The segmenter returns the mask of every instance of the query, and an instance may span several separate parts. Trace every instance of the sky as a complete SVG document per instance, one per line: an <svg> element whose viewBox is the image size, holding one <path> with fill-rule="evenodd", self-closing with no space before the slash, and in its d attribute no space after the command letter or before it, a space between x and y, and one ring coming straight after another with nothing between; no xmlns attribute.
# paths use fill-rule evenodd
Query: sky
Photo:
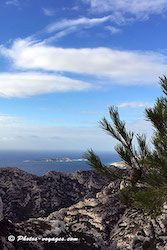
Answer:
<svg viewBox="0 0 167 250"><path fill-rule="evenodd" d="M0 149L37 150L80 150L85 151L89 148L104 151L114 151L115 141L112 137L105 134L99 127L98 121L105 117L109 119L108 110L109 106L113 105L118 107L121 119L126 122L128 130L133 130L137 133L146 133L150 140L152 133L151 124L147 121L144 112L145 108L153 106L156 98L162 94L158 77L167 74L167 37L166 33L167 21L167 0L76 0L0 0Z"/></svg>

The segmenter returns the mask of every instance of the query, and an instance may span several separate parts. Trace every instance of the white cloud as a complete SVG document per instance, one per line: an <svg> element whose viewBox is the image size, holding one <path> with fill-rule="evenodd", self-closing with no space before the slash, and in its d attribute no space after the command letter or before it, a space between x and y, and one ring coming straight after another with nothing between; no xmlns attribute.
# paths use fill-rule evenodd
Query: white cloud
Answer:
<svg viewBox="0 0 167 250"><path fill-rule="evenodd" d="M51 121L54 123L68 123L70 121L63 119L56 119Z"/></svg>
<svg viewBox="0 0 167 250"><path fill-rule="evenodd" d="M117 107L122 108L133 108L148 107L152 107L153 105L153 103L141 102L123 102L125 103L121 103L117 105Z"/></svg>
<svg viewBox="0 0 167 250"><path fill-rule="evenodd" d="M121 29L117 28L113 26L106 26L106 29L112 33L110 34L116 34L121 32Z"/></svg>
<svg viewBox="0 0 167 250"><path fill-rule="evenodd" d="M75 111L81 114L108 114L108 112L102 111L95 111L87 110L84 110L80 111Z"/></svg>
<svg viewBox="0 0 167 250"><path fill-rule="evenodd" d="M13 149L11 148L20 149L43 149L52 150L53 148L56 150L75 150L79 149L85 151L89 148L93 148L95 150L109 150L113 151L115 144L118 142L110 136L109 136L101 129L99 127L98 123L94 121L88 121L82 122L85 126L71 126L53 125L51 126L38 124L34 125L28 120L22 117L16 117L9 114L0 114L0 149ZM146 133L149 141L151 138L153 131L151 123L143 120L136 120L131 123L127 123L126 126L128 130L132 130L136 133ZM55 120L53 124L66 122L66 120Z"/></svg>
<svg viewBox="0 0 167 250"><path fill-rule="evenodd" d="M72 7L71 10L76 11L77 11L81 8L80 7L76 5L77 6Z"/></svg>
<svg viewBox="0 0 167 250"><path fill-rule="evenodd" d="M112 17L110 16L105 16L107 17L97 18L93 18L91 19L83 17L78 19L71 20L69 19L65 19L58 22L53 23L45 28L48 33L50 33L64 29L68 29L66 28L85 26L87 28L89 28L99 24L103 23L107 21Z"/></svg>
<svg viewBox="0 0 167 250"><path fill-rule="evenodd" d="M127 123L127 130L130 130L135 132L135 134L140 133L140 134L143 133L147 135L147 141L150 142L151 142L151 140L154 130L153 132L153 127L151 123L151 122L141 119L139 120L134 121L131 123Z"/></svg>
<svg viewBox="0 0 167 250"><path fill-rule="evenodd" d="M11 126L4 126L0 123L0 149L9 149L13 148L18 149L43 149L52 150L53 148L56 150L78 150L78 148L85 151L89 148L93 147L93 148L97 149L97 148L106 150L106 148L110 149L114 144L112 139L106 141L106 136L104 132L97 127L99 126L91 127L86 127L58 126L40 126L42 125L32 126L24 124L18 124ZM104 147L102 146L104 142Z"/></svg>
<svg viewBox="0 0 167 250"><path fill-rule="evenodd" d="M4 115L0 114L0 124L5 125L3 124L7 125L19 122L21 120L19 118L7 115L3 114Z"/></svg>
<svg viewBox="0 0 167 250"><path fill-rule="evenodd" d="M77 29L77 27L73 26L71 27L70 27L64 30L58 32L54 35L53 35L50 37L44 40L45 43L49 43L54 41L65 36L69 35L71 33L75 32Z"/></svg>
<svg viewBox="0 0 167 250"><path fill-rule="evenodd" d="M111 16L104 16L106 17L96 18L88 18L84 17L77 19L64 19L60 21L56 22L53 23L47 26L44 30L44 32L49 33L55 33L52 37L45 40L45 41L49 42L57 39L67 35L73 32L79 31L82 29L89 29L97 25L99 25L108 21L111 21Z"/></svg>
<svg viewBox="0 0 167 250"><path fill-rule="evenodd" d="M6 5L10 5L19 6L19 1L17 0L8 0L7 2L6 0Z"/></svg>
<svg viewBox="0 0 167 250"><path fill-rule="evenodd" d="M150 1L142 0L102 0L104 1L98 0L81 0L84 2L90 4L91 10L95 12L110 12L108 11L115 12L120 12L124 14L129 13L137 16L140 17L146 18L147 17L151 14L160 14L166 10L167 6L167 0L148 0Z"/></svg>
<svg viewBox="0 0 167 250"><path fill-rule="evenodd" d="M55 11L52 9L44 8L42 9L44 14L44 15L49 16L54 16L55 15Z"/></svg>
<svg viewBox="0 0 167 250"><path fill-rule="evenodd" d="M54 126L28 125L21 123L6 125L0 123L0 149L9 149L13 148L18 149L42 149L53 150L53 148L56 150L75 150L79 149L85 151L89 148L93 148L95 150L109 150L113 151L115 145L117 141L110 136L107 135L103 130L99 128L98 124L88 124L88 126L80 127L68 126ZM127 123L127 129L135 131L137 133L146 133L148 136L148 140L150 140L152 133L152 128L150 123L142 120L139 120L132 123Z"/></svg>
<svg viewBox="0 0 167 250"><path fill-rule="evenodd" d="M23 97L35 95L39 94L52 93L58 92L77 91L82 91L87 89L91 86L89 83L77 80L73 80L69 78L53 74L49 74L29 72L30 73L1 73L0 76L0 96L3 97Z"/></svg>
<svg viewBox="0 0 167 250"><path fill-rule="evenodd" d="M13 61L14 66L18 69L34 70L39 69L49 71L66 72L70 72L84 74L89 74L98 77L107 77L102 81L111 83L128 84L128 85L135 84L148 84L157 82L157 77L163 75L167 70L167 56L156 52L129 51L117 50L106 48L82 48L84 49L61 48L52 46L48 46L42 43L36 43L32 41L24 40L19 39L15 41L11 48L0 47L0 53ZM106 79L110 77L110 81Z"/></svg>
<svg viewBox="0 0 167 250"><path fill-rule="evenodd" d="M84 124L93 125L97 125L99 123L96 121L83 121L80 123Z"/></svg>

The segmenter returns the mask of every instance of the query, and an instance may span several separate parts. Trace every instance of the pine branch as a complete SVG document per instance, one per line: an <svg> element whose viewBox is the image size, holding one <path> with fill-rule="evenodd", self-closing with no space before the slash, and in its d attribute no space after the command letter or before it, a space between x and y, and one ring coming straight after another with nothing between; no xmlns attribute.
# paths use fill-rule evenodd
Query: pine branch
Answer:
<svg viewBox="0 0 167 250"><path fill-rule="evenodd" d="M122 174L118 173L110 168L111 167L108 167L103 164L102 163L99 157L94 153L92 149L89 150L85 153L83 157L88 160L88 163L87 163L90 167L94 169L100 174L109 178L123 179L122 178Z"/></svg>
<svg viewBox="0 0 167 250"><path fill-rule="evenodd" d="M164 74L163 77L159 77L160 81L160 83L162 90L165 95L167 95L167 78Z"/></svg>
<svg viewBox="0 0 167 250"><path fill-rule="evenodd" d="M147 156L151 153L149 149L148 148L146 141L146 135L144 134L137 134L136 137L137 140L139 153L141 160L142 166L144 163L144 161Z"/></svg>
<svg viewBox="0 0 167 250"><path fill-rule="evenodd" d="M117 145L116 147L115 145L115 149L116 151L120 156L126 164L132 168L133 168L133 164L131 159L131 155L128 150L121 145Z"/></svg>

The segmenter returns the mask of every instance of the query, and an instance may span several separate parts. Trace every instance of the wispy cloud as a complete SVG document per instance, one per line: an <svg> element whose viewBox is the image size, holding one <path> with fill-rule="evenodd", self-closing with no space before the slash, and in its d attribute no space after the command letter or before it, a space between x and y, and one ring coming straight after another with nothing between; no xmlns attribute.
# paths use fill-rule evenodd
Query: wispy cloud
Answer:
<svg viewBox="0 0 167 250"><path fill-rule="evenodd" d="M0 114L0 123L4 125L5 123L5 125L9 125L20 122L20 119L16 117L11 116L3 114L4 115Z"/></svg>
<svg viewBox="0 0 167 250"><path fill-rule="evenodd" d="M63 119L62 119L56 119L51 121L54 123L66 123L70 121Z"/></svg>
<svg viewBox="0 0 167 250"><path fill-rule="evenodd" d="M54 16L55 15L55 11L53 9L43 8L42 10L44 14L44 15L49 16Z"/></svg>
<svg viewBox="0 0 167 250"><path fill-rule="evenodd" d="M105 17L97 18L88 18L84 17L76 19L64 19L60 21L52 23L45 28L44 31L45 32L49 34L53 34L50 38L46 39L45 42L49 42L56 39L60 38L74 32L80 31L83 29L89 29L97 25L103 24L104 23L111 20L111 16L103 16Z"/></svg>
<svg viewBox="0 0 167 250"><path fill-rule="evenodd" d="M17 0L8 0L7 2L6 0L6 5L10 5L19 6L19 1Z"/></svg>
<svg viewBox="0 0 167 250"><path fill-rule="evenodd" d="M41 31L38 33L44 33L49 36L50 34L50 37L46 38L44 41L48 43L68 35L75 32L76 34L83 30L86 31L96 26L98 26L109 31L113 34L119 33L121 30L120 28L113 26L116 25L118 26L133 22L135 18L129 17L131 18L124 17L121 13L117 12L116 12L111 15L106 15L102 17L93 17L95 18L82 17L75 19L62 19L58 21L52 23L47 26ZM50 16L54 14L54 11L52 10L47 9L43 9L44 14Z"/></svg>
<svg viewBox="0 0 167 250"><path fill-rule="evenodd" d="M106 26L106 28L105 26L106 30L110 31L111 34L116 34L121 32L121 29L117 28L113 26Z"/></svg>
<svg viewBox="0 0 167 250"><path fill-rule="evenodd" d="M83 110L79 111L75 111L81 114L106 114L109 112L101 111L96 111L86 110Z"/></svg>
<svg viewBox="0 0 167 250"><path fill-rule="evenodd" d="M121 103L117 105L117 107L122 108L138 108L145 107L143 108L148 107L152 107L153 105L153 103L141 102L123 102L125 103Z"/></svg>
<svg viewBox="0 0 167 250"><path fill-rule="evenodd" d="M105 82L109 82L112 84L128 84L126 85L140 84L138 85L157 83L157 76L163 75L167 70L167 56L161 53L142 51L129 51L117 50L106 48L86 48L82 49L62 48L47 45L40 43L35 43L34 41L22 40L16 40L11 48L0 47L0 53L13 61L15 68L27 70L37 70L41 69L46 71L69 72L80 74L88 74L97 77L106 77ZM111 79L108 81L107 78Z"/></svg>
<svg viewBox="0 0 167 250"><path fill-rule="evenodd" d="M68 126L56 125L52 126L40 125L29 125L25 123L20 122L12 123L8 126L8 122L6 120L5 126L0 121L0 149L8 149L12 148L19 149L27 149L60 149L58 150L64 149L75 150L79 149L84 151L88 148L93 148L96 150L114 150L115 140L107 135L99 128L97 123L89 124L88 125L84 124L83 127L75 126ZM142 120L138 120L131 123L127 123L127 129L135 131L137 133L146 133L148 136L148 141L152 134L152 127L150 123ZM71 145L71 141L73 142ZM80 138L80 140L77 139Z"/></svg>
<svg viewBox="0 0 167 250"><path fill-rule="evenodd" d="M80 26L78 27L85 26L87 28L89 28L99 24L103 23L107 21L112 17L110 16L104 16L106 17L96 18L92 18L92 19L84 17L77 19L71 20L73 19L65 19L58 22L53 23L46 27L46 31L49 33L50 33L61 30L73 27L75 27Z"/></svg>
<svg viewBox="0 0 167 250"><path fill-rule="evenodd" d="M101 13L106 12L119 12L125 14L130 14L135 15L140 18L147 18L152 14L160 14L164 12L167 8L167 0L148 0L150 1L142 0L102 0L104 1L98 0L81 0L84 2L89 4L92 11L95 12Z"/></svg>
<svg viewBox="0 0 167 250"><path fill-rule="evenodd" d="M56 32L56 33L48 38L47 37L44 41L44 43L48 44L46 43L50 43L58 39L68 35L76 31L77 31L77 27L73 26L71 27L70 27L61 31Z"/></svg>
<svg viewBox="0 0 167 250"><path fill-rule="evenodd" d="M40 110L45 111L49 110L47 109L49 108L41 107Z"/></svg>
<svg viewBox="0 0 167 250"><path fill-rule="evenodd" d="M77 5L73 7L72 6L71 10L77 11L81 8Z"/></svg>
<svg viewBox="0 0 167 250"><path fill-rule="evenodd" d="M0 76L0 96L3 97L23 97L36 95L41 94L60 92L75 91L83 91L89 89L91 85L89 83L77 80L74 80L66 77L50 74L38 73L30 72L28 73L1 73Z"/></svg>
<svg viewBox="0 0 167 250"><path fill-rule="evenodd" d="M98 122L96 121L83 121L80 123L84 124L91 125L98 125Z"/></svg>

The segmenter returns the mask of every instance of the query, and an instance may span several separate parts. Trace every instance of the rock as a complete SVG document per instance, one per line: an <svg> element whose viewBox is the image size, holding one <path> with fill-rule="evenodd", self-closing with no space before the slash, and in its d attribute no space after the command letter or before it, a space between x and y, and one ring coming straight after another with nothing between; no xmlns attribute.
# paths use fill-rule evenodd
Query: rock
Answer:
<svg viewBox="0 0 167 250"><path fill-rule="evenodd" d="M31 217L43 217L48 215L52 212L59 209L67 207L75 203L80 201L81 199L95 197L96 193L98 192L106 185L111 181L106 178L102 177L93 171L86 171L80 170L73 173L64 173L52 171L47 172L44 176L36 176L26 172L14 167L4 167L0 169L0 196L2 197L4 208L4 218L9 219L15 222L26 220Z"/></svg>
<svg viewBox="0 0 167 250"><path fill-rule="evenodd" d="M68 232L72 233L77 232L88 236L95 240L100 249L103 250L109 249L110 250L166 250L167 248L167 206L164 204L161 215L155 218L154 219L138 210L125 208L120 201L118 192L120 183L118 181L114 181L104 188L101 192L97 193L96 198L86 199L67 208L50 214L47 219L50 220L59 219L63 221Z"/></svg>
<svg viewBox="0 0 167 250"><path fill-rule="evenodd" d="M3 218L3 203L1 197L0 198L0 222Z"/></svg>
<svg viewBox="0 0 167 250"><path fill-rule="evenodd" d="M123 179L120 183L120 190L121 190L128 187L130 185L129 182Z"/></svg>
<svg viewBox="0 0 167 250"><path fill-rule="evenodd" d="M0 246L4 246L0 249L10 248L15 250L28 249L55 249L55 243L56 245L56 249L73 250L89 250L102 249L107 250L116 249L117 241L110 243L108 242L110 234L108 234L123 214L125 209L120 202L118 192L116 192L116 188L120 185L116 181L115 183L111 183L102 190L98 198L85 198L77 203L67 208L63 208L50 214L48 217L42 218L34 218L18 223L13 223L6 221L1 225L3 230L0 234L6 238L0 238ZM16 239L17 239L19 235L30 237L57 237L61 237L77 239L79 243L74 242L54 243L43 242L39 241L30 243L21 241L9 242L7 239L8 235L15 235Z"/></svg>
<svg viewBox="0 0 167 250"><path fill-rule="evenodd" d="M113 228L119 220L125 211L125 207L121 204L118 191L119 189L119 182L116 181L111 183L107 186L100 192L96 196L96 198L86 199L69 207L65 210L61 210L50 214L47 219L49 220L58 219L64 221L67 231L71 233L79 232L79 233L88 235L96 241L100 247L105 250L109 246L111 247L107 249L116 249L116 241L110 242L110 233Z"/></svg>
<svg viewBox="0 0 167 250"><path fill-rule="evenodd" d="M164 203L161 214L154 219L138 210L126 208L120 201L119 193L120 181L113 181L105 186L100 190L106 180L96 176L94 172L82 171L78 171L72 174L65 174L53 172L49 172L45 175L41 177L37 177L18 170L12 175L12 169L7 169L6 175L3 171L4 177L0 176L1 186L4 185L1 193L4 202L6 193L10 207L12 203L8 198L15 197L16 201L21 202L21 208L23 212L26 207L26 203L31 201L33 192L39 203L35 203L36 199L33 197L34 204L39 204L35 208L31 207L34 212L38 210L40 214L46 214L47 201L54 210L54 203L56 199L56 195L61 191L66 207L61 206L61 199L57 200L60 208L45 217L33 218L15 223L4 219L0 221L0 249L5 250L10 249L15 250L32 249L51 250L49 249L64 250L157 250L167 250L167 204ZM18 236L35 237L39 238L36 242L22 241L17 242ZM25 186L25 193L18 197L13 194L15 190L18 196L21 190ZM17 239L12 242L8 240L8 235L14 235ZM17 208L14 206L8 210L14 215L17 212L11 210ZM65 240L61 242L52 241L57 237ZM63 196L63 187L68 193ZM42 236L45 238L45 241L40 240ZM60 184L60 190L55 186ZM28 209L27 217L31 215ZM68 196L70 201L65 202ZM55 197L49 197L50 193ZM2 182L3 177L6 182ZM50 239L50 244L46 239ZM12 194L10 197L9 189ZM83 192L82 196L79 192ZM7 205L4 206L7 210ZM13 181L11 184L11 178Z"/></svg>
<svg viewBox="0 0 167 250"><path fill-rule="evenodd" d="M110 233L110 240L113 241L117 241L117 248L120 250L139 250L143 249L154 250L166 250L167 248L167 228L165 224L164 223L164 218L166 214L163 210L161 215L154 219L153 220L150 216L144 215L141 211L137 210L127 209L126 210L124 214L120 219L113 229Z"/></svg>
<svg viewBox="0 0 167 250"><path fill-rule="evenodd" d="M35 218L27 220L21 223L12 223L6 220L0 221L0 250L27 250L31 249L36 250L50 250L54 249L59 250L100 250L99 246L97 245L95 240L87 235L79 233L70 234L64 227L64 222L57 220L50 220L39 218ZM14 240L10 240L10 236L14 236Z"/></svg>

